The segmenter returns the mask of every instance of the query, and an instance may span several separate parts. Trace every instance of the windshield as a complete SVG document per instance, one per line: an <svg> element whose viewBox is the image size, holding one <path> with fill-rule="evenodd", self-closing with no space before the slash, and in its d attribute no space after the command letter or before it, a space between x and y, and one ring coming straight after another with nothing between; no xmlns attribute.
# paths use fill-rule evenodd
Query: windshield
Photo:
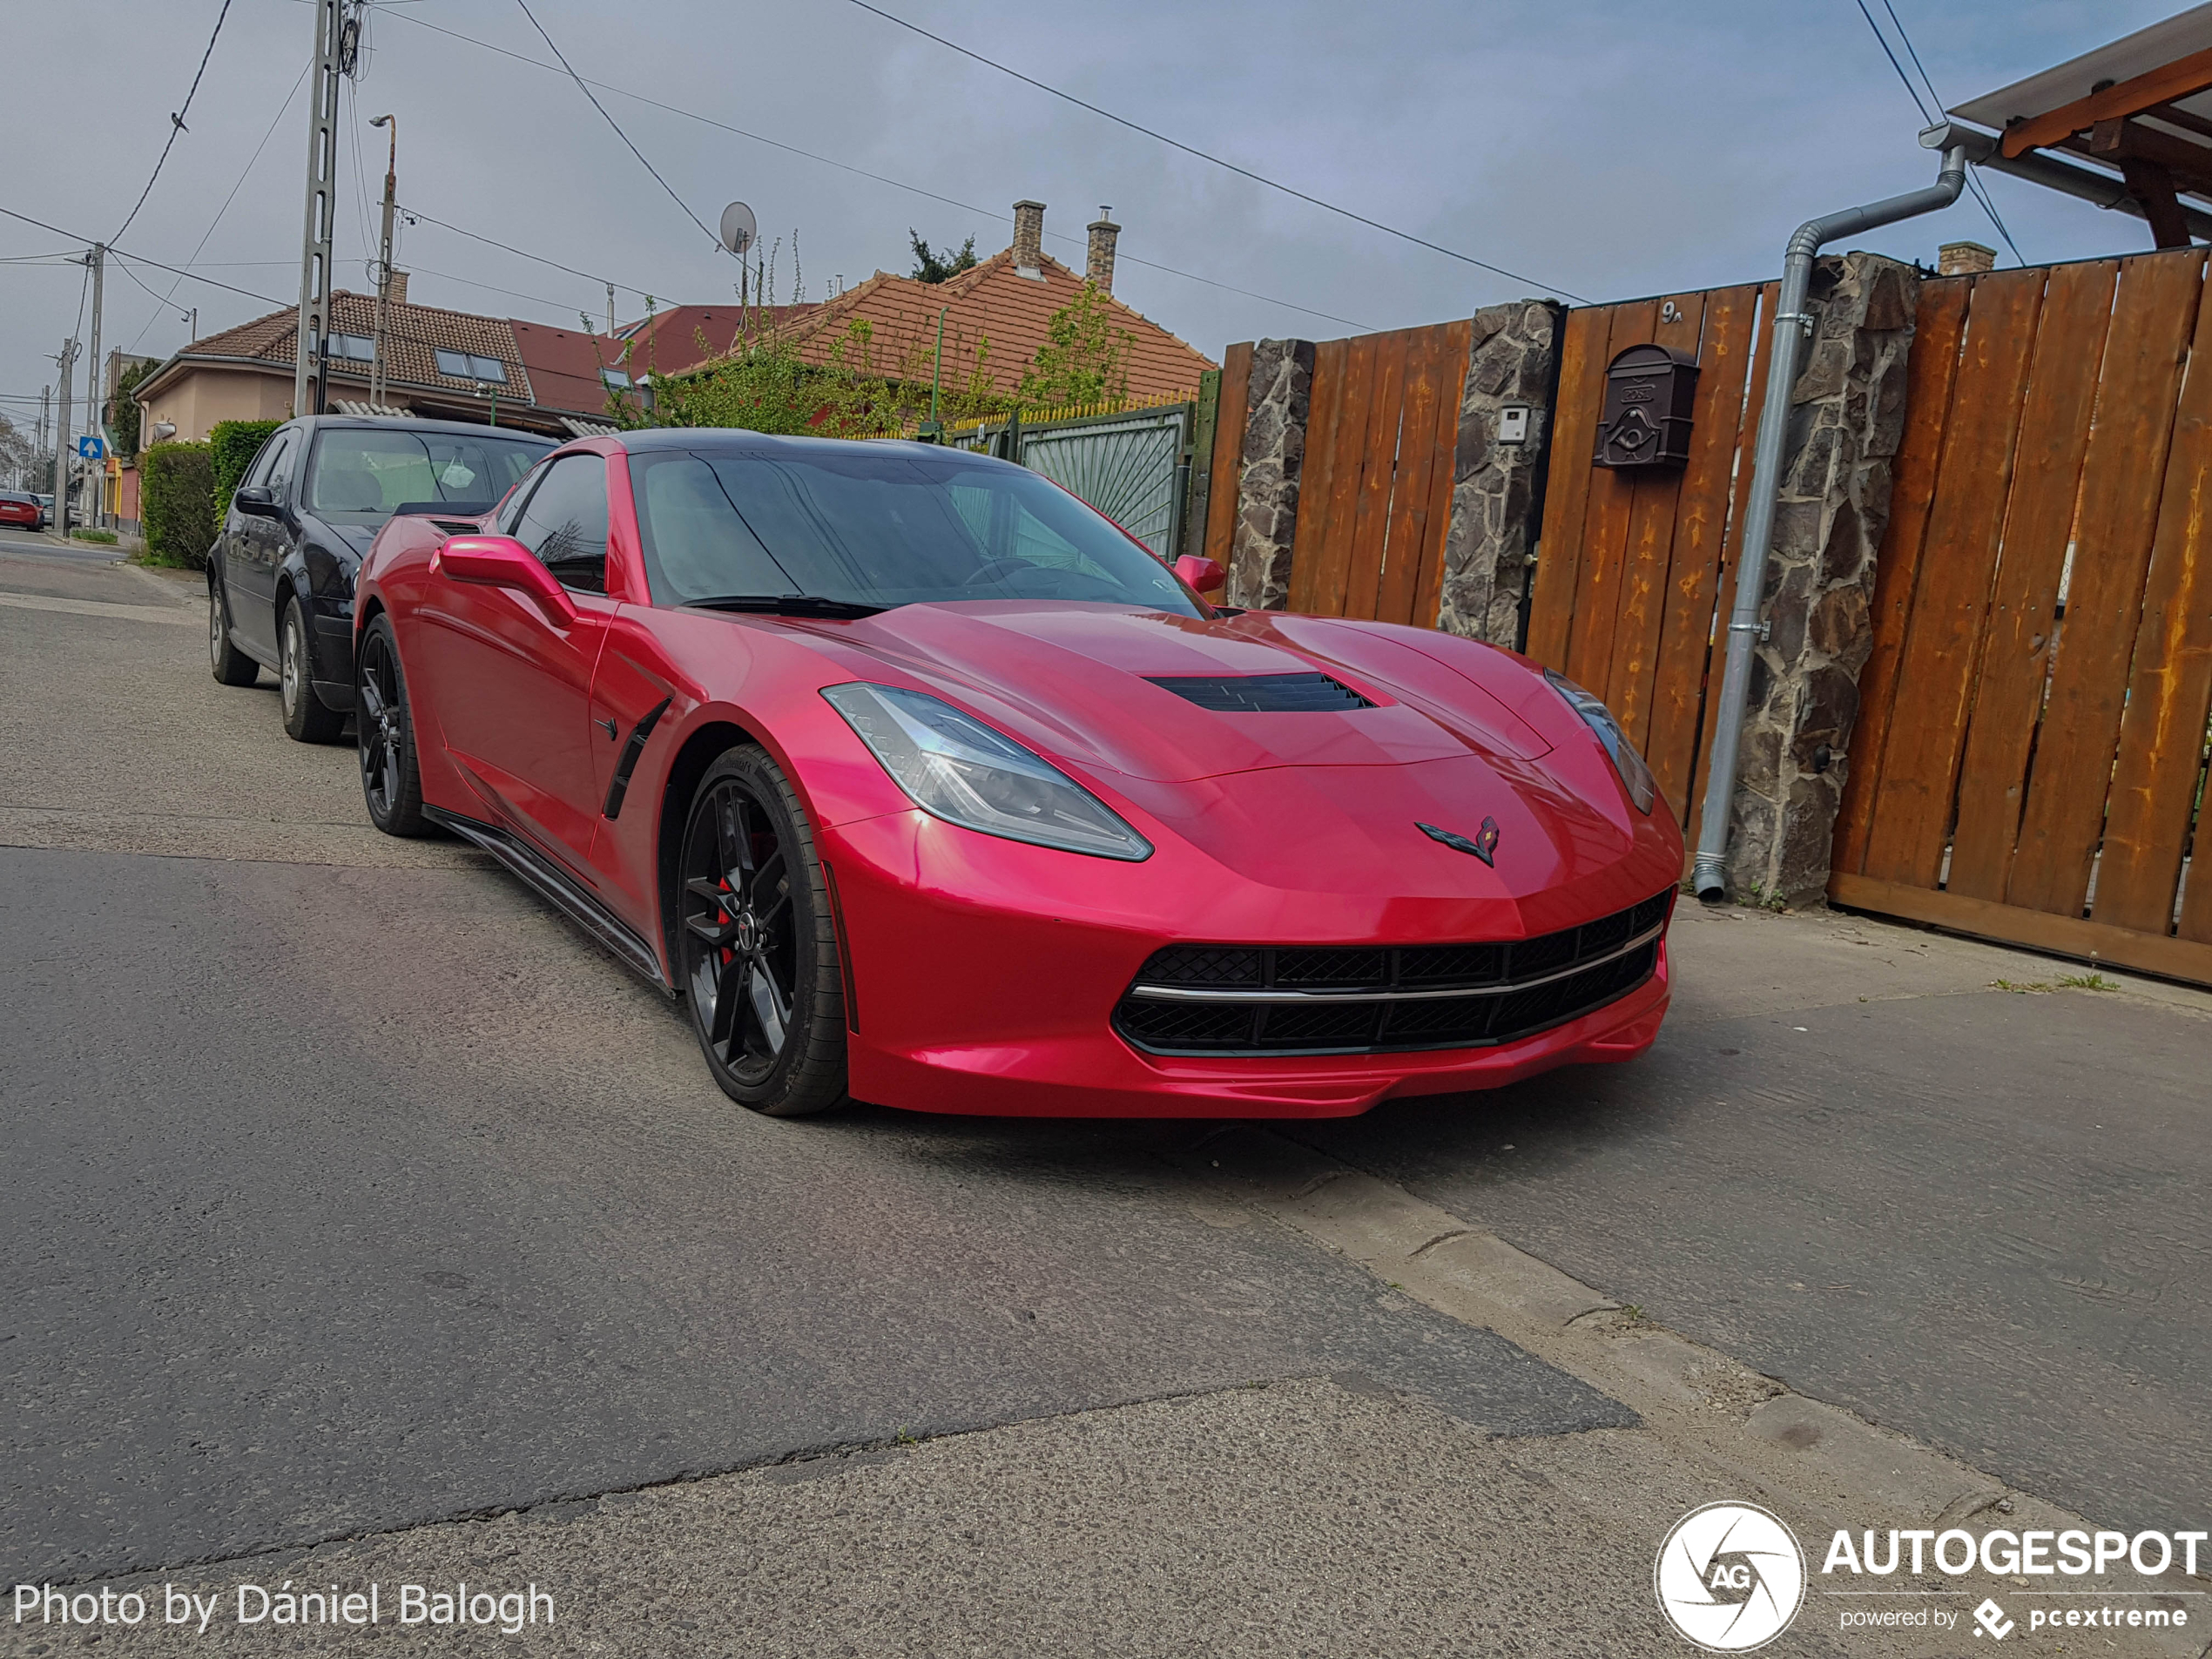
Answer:
<svg viewBox="0 0 2212 1659"><path fill-rule="evenodd" d="M304 496L307 510L329 522L379 525L403 503L437 502L474 504L480 512L501 499L536 462L555 447L549 442L500 435L344 428L324 432L317 444Z"/></svg>
<svg viewBox="0 0 2212 1659"><path fill-rule="evenodd" d="M656 601L671 605L717 597L802 595L884 607L915 603L994 599L1056 599L1134 605L1196 617L1198 606L1161 564L1098 514L1042 476L1016 467L949 452L920 455L868 442L791 450L650 451L631 455L633 494L650 583Z"/></svg>

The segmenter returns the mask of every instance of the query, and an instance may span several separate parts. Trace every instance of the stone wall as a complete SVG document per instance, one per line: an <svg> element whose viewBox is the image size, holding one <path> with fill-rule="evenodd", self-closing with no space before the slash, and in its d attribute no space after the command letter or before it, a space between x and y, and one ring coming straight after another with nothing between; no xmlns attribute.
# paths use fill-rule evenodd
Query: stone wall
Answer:
<svg viewBox="0 0 2212 1659"><path fill-rule="evenodd" d="M1238 478L1238 511L1234 529L1225 597L1228 604L1250 609L1281 610L1287 604L1315 354L1312 341L1262 339L1253 346L1247 414Z"/></svg>
<svg viewBox="0 0 2212 1659"><path fill-rule="evenodd" d="M1440 616L1429 620L1443 629L1509 648L1517 646L1547 462L1552 404L1555 397L1564 307L1549 302L1526 300L1480 309L1474 314L1467 369L1460 405ZM1516 446L1497 442L1500 412L1507 404L1526 404L1530 409L1527 442Z"/></svg>
<svg viewBox="0 0 2212 1659"><path fill-rule="evenodd" d="M1730 889L1737 898L1819 904L1828 884L1831 835L1848 770L1848 749L1858 708L1858 676L1871 650L1871 603L1878 555L1889 521L1892 462L1900 444L1919 278L1913 267L1870 253L1856 253L1817 261L1806 308L1817 320L1804 367L1792 389L1791 418L1762 613L1770 631L1754 651L1729 855Z"/></svg>

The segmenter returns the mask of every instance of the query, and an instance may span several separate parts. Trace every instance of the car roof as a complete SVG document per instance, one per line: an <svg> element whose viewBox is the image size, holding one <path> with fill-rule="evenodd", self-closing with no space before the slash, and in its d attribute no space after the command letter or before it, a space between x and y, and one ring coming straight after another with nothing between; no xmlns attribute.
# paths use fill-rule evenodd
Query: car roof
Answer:
<svg viewBox="0 0 2212 1659"><path fill-rule="evenodd" d="M293 418L284 425L316 431L351 429L364 430L399 430L493 437L541 445L550 451L564 441L543 434L512 428L499 428L486 424L410 417L400 420L388 417L324 415Z"/></svg>
<svg viewBox="0 0 2212 1659"><path fill-rule="evenodd" d="M850 455L856 440L840 438L772 435L740 428L656 428L617 434L625 450L636 453L671 450L717 450L732 453L804 455L807 454ZM900 454L950 458L987 465L1013 466L980 453L905 440L866 440L867 448Z"/></svg>

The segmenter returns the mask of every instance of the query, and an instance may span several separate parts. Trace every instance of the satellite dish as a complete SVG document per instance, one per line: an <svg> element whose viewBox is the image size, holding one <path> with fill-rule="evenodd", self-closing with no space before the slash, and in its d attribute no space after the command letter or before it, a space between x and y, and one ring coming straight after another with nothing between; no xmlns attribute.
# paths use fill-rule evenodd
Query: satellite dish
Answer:
<svg viewBox="0 0 2212 1659"><path fill-rule="evenodd" d="M719 239L723 246L733 255L742 258L757 239L758 229L756 218L752 209L742 202L733 202L725 208L720 219Z"/></svg>

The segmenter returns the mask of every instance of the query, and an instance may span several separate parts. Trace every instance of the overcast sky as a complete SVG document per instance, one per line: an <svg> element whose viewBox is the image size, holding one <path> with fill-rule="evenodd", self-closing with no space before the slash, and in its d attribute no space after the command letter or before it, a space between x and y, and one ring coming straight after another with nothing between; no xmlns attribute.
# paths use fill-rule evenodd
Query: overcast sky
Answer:
<svg viewBox="0 0 2212 1659"><path fill-rule="evenodd" d="M1010 241L1008 203L1029 196L1049 203L1047 249L1081 269L1082 226L1107 203L1123 228L1116 293L1217 360L1225 342L1269 334L1321 338L1452 318L1545 286L1601 300L1772 276L1789 232L1808 216L1927 183L1935 169L1914 139L1921 120L1852 0L1542 0L1069 3L884 0L884 9L1191 145L1518 274L1494 276L1269 190L974 64L841 0L529 0L540 21L584 76L761 137L752 139L614 92L602 102L691 210L711 226L733 198L751 203L767 237L798 235L807 296L910 264L906 232L990 253ZM428 26L543 61L550 57L517 0L394 0L374 7L365 71L343 100L337 285L366 290L385 147L369 117L398 114L400 199L430 216L673 302L730 300L736 273L566 78ZM116 0L94 10L10 0L1 206L66 229L65 237L0 218L0 406L27 425L63 337L81 335L82 267L37 259L115 232L145 185L222 0ZM264 296L296 298L306 138L300 82L314 16L306 0L235 0L165 172L119 246ZM1944 98L1957 104L2172 13L2171 0L1892 0ZM605 314L604 287L421 222L403 230L399 259L420 301L560 324ZM269 310L263 300L138 266L151 294L110 263L104 345L163 355L186 343L191 305L204 334ZM2148 247L2143 223L1993 175L1987 187L2029 262ZM1940 239L1999 240L1979 208L1966 204L1865 239L1865 246L1930 260Z"/></svg>

